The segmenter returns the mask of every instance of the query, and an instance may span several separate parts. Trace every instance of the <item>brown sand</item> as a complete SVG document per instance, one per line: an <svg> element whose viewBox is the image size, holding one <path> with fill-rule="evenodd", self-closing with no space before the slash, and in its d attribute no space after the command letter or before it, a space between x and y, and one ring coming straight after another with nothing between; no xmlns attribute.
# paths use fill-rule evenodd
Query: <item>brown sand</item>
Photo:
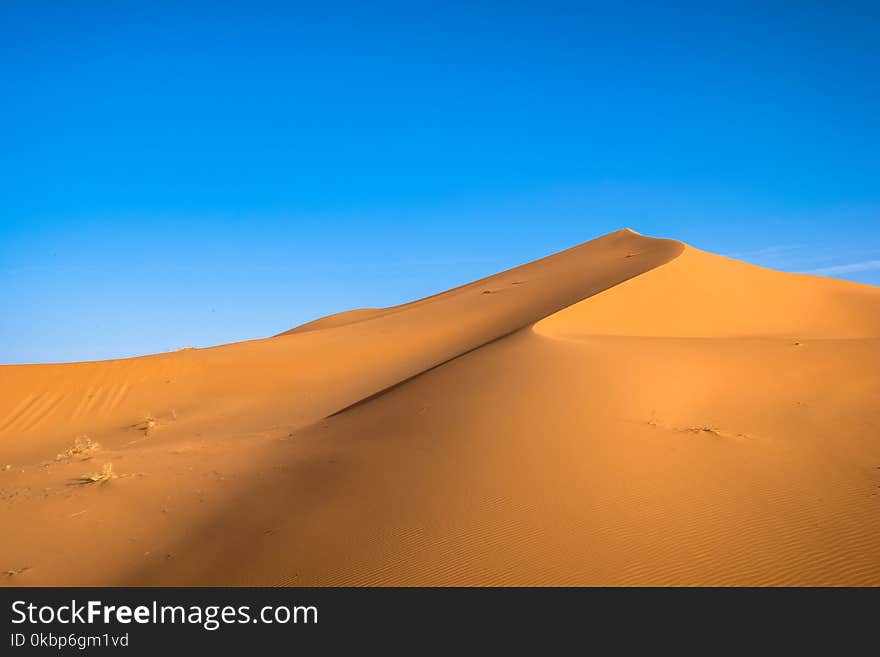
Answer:
<svg viewBox="0 0 880 657"><path fill-rule="evenodd" d="M625 230L460 288L395 308L357 310L317 320L274 338L138 358L90 363L0 367L0 569L3 585L193 584L310 585L655 585L880 584L880 289L841 281L770 271ZM107 481L81 481L83 475L102 474L108 463Z"/></svg>

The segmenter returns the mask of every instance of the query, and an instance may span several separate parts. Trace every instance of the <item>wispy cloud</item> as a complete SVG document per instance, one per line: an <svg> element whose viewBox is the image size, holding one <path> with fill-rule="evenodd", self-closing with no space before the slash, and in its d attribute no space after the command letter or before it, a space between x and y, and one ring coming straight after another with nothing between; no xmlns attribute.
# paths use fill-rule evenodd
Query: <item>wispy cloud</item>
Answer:
<svg viewBox="0 0 880 657"><path fill-rule="evenodd" d="M880 260L870 260L866 261L838 265L809 270L802 272L809 274L834 276L835 275L867 271L880 270Z"/></svg>

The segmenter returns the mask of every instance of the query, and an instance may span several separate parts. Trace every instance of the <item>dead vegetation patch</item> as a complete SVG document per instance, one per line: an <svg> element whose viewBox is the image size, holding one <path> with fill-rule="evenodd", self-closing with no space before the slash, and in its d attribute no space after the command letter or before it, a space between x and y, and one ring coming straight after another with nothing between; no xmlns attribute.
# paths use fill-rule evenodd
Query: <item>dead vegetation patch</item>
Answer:
<svg viewBox="0 0 880 657"><path fill-rule="evenodd" d="M728 432L713 426L705 425L696 425L698 426L693 426L675 429L676 431L698 435L710 435L719 438L749 438L745 433L736 433Z"/></svg>
<svg viewBox="0 0 880 657"><path fill-rule="evenodd" d="M92 457L94 453L100 449L100 444L94 441L86 435L75 438L74 445L55 456L55 462L68 461L73 459L86 460Z"/></svg>
<svg viewBox="0 0 880 657"><path fill-rule="evenodd" d="M717 428L710 426L694 426L692 427L686 427L678 430L685 432L697 434L707 433L713 435L720 437L721 433Z"/></svg>
<svg viewBox="0 0 880 657"><path fill-rule="evenodd" d="M158 419L151 414L147 414L143 419L130 426L131 428L142 431L146 437L158 426Z"/></svg>
<svg viewBox="0 0 880 657"><path fill-rule="evenodd" d="M151 413L148 413L140 420L128 427L142 432L144 437L148 437L156 430L169 421L176 421L178 418L176 410L173 408L165 420L161 419Z"/></svg>
<svg viewBox="0 0 880 657"><path fill-rule="evenodd" d="M651 415L648 420L643 421L640 423L656 428L697 435L709 435L721 438L747 438L749 437L746 433L730 432L709 424L701 424L689 426L668 426L660 423L656 415L656 411L652 411Z"/></svg>
<svg viewBox="0 0 880 657"><path fill-rule="evenodd" d="M71 485L105 484L113 480L136 476L144 476L140 473L134 474L119 474L115 472L112 463L108 462L103 465L101 471L83 475L72 480Z"/></svg>
<svg viewBox="0 0 880 657"><path fill-rule="evenodd" d="M119 477L114 471L112 463L109 462L104 464L100 472L93 473L84 475L78 478L74 479L73 483L77 485L85 485L98 483L103 484Z"/></svg>

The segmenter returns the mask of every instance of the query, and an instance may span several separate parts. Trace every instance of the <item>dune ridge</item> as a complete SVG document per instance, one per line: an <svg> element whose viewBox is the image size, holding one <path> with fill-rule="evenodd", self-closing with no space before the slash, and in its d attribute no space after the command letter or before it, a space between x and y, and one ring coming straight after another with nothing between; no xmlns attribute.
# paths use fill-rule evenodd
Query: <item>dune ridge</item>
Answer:
<svg viewBox="0 0 880 657"><path fill-rule="evenodd" d="M0 548L0 569L16 572L2 584L487 585L765 585L880 584L880 439L880 360L880 289L840 281L774 272L625 229L500 274L395 308L355 310L315 320L272 338L117 361L0 367L0 469L0 514L13 531ZM68 485L106 462L125 477L102 484ZM69 448L82 433L100 446L80 455Z"/></svg>

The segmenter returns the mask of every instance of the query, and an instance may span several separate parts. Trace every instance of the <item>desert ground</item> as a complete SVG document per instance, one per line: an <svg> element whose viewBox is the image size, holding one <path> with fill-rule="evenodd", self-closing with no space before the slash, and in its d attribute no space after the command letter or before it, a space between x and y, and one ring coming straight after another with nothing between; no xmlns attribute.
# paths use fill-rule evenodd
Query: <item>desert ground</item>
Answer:
<svg viewBox="0 0 880 657"><path fill-rule="evenodd" d="M112 361L0 366L0 585L415 585L880 585L880 287L769 270L625 229L526 265L403 306L343 312L265 339Z"/></svg>

